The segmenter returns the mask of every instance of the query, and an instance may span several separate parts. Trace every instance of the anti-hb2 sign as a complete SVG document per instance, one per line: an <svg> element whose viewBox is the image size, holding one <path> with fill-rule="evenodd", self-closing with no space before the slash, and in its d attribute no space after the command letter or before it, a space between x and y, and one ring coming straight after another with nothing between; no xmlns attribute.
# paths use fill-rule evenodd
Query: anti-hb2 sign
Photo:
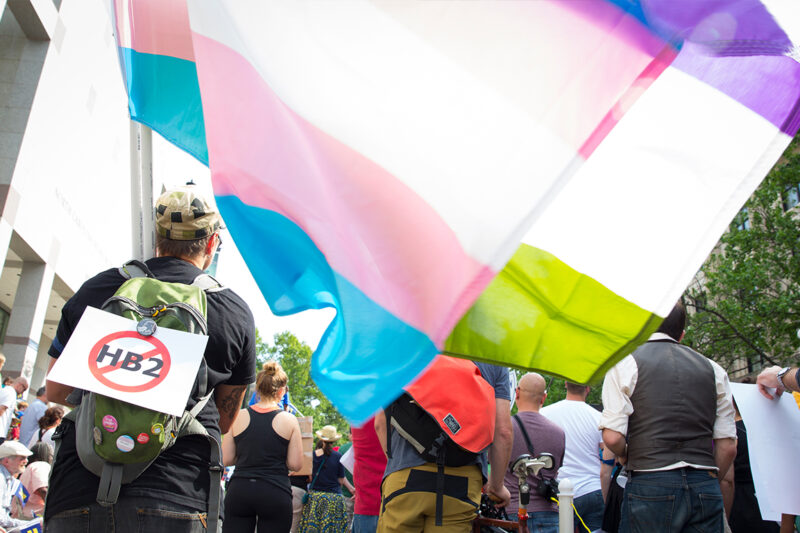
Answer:
<svg viewBox="0 0 800 533"><path fill-rule="evenodd" d="M126 392L140 392L149 390L161 383L170 372L171 362L169 351L163 343L154 336L143 336L135 331L123 331L110 334L100 339L89 352L88 364L91 372L98 381L115 390Z"/></svg>
<svg viewBox="0 0 800 533"><path fill-rule="evenodd" d="M88 306L62 353L48 375L48 379L78 388L95 392L150 409L178 416L182 414L191 391L207 342L208 337L159 327L152 336L141 336L136 330L137 322Z"/></svg>

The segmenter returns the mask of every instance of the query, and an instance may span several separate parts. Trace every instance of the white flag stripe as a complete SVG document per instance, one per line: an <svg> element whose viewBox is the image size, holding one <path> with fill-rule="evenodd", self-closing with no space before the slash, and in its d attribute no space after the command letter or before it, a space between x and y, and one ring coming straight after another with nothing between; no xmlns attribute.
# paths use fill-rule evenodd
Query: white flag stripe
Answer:
<svg viewBox="0 0 800 533"><path fill-rule="evenodd" d="M548 251L579 271L590 276L633 303L662 315L669 311L729 223L769 169L756 166L774 162L790 140L765 119L715 89L675 69L668 68L638 100L526 235L524 242Z"/></svg>

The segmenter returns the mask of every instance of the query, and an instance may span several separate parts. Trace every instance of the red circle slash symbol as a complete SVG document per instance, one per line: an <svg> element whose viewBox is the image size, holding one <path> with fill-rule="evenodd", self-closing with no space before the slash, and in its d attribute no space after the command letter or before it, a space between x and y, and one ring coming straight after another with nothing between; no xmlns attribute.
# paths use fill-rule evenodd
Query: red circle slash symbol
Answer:
<svg viewBox="0 0 800 533"><path fill-rule="evenodd" d="M159 340L153 336L143 336L134 331L123 331L110 334L102 338L94 345L89 354L89 368L94 377L101 383L117 391L124 392L141 392L149 390L161 383L169 372L171 359L166 346ZM148 343L154 348L142 354L129 353L125 358L121 357L125 350L119 350L113 353L109 351L109 343L123 339L131 339ZM120 370L133 371L150 378L143 383L135 385L129 385L118 383L109 378L107 374ZM143 363L151 359L156 363L151 369L145 369ZM99 368L98 363L108 357L112 363ZM117 372L114 376L123 376L129 372Z"/></svg>

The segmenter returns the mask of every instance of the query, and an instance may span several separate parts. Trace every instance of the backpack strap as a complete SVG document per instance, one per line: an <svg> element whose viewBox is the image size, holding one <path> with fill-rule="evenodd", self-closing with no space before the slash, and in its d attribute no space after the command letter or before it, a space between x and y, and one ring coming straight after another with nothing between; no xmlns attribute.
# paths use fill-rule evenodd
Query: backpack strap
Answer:
<svg viewBox="0 0 800 533"><path fill-rule="evenodd" d="M212 276L206 273L202 273L193 280L192 285L200 288L207 293L219 292L226 289L228 289Z"/></svg>
<svg viewBox="0 0 800 533"><path fill-rule="evenodd" d="M122 482L123 472L123 464L104 462L102 466L102 471L100 477L96 499L99 504L106 507L111 506L117 502Z"/></svg>
<svg viewBox="0 0 800 533"><path fill-rule="evenodd" d="M392 416L394 409L395 402L392 402L389 407L385 408L386 430L386 454L387 458L392 459L391 444L391 422Z"/></svg>
<svg viewBox="0 0 800 533"><path fill-rule="evenodd" d="M130 279L140 277L156 278L156 277L144 262L134 259L132 259L119 268L118 269L119 274L127 280Z"/></svg>
<svg viewBox="0 0 800 533"><path fill-rule="evenodd" d="M203 436L208 440L210 452L209 473L209 496L207 516L207 531L217 533L219 525L219 519L221 504L221 481L223 470L221 449L219 443L196 418L199 413L212 397L215 390L211 390L197 402L195 406L184 415L181 426L177 428L177 438L189 435L198 435Z"/></svg>
<svg viewBox="0 0 800 533"><path fill-rule="evenodd" d="M445 463L445 449L442 444L437 453L437 471L436 480L435 503L435 526L440 528L443 524L443 501L445 485L445 471L444 467ZM443 432L441 436L445 436Z"/></svg>
<svg viewBox="0 0 800 533"><path fill-rule="evenodd" d="M222 462L222 455L220 445L212 436L207 435L211 452L210 457L209 476L210 480L208 509L207 514L207 531L216 533L220 530L219 525L219 519L221 503L221 486L222 476L224 469Z"/></svg>

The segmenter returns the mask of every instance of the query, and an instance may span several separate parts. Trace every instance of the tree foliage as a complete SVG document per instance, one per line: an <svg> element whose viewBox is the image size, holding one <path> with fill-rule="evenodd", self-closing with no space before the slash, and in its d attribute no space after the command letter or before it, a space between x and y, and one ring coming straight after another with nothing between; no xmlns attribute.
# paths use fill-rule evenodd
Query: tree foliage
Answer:
<svg viewBox="0 0 800 533"><path fill-rule="evenodd" d="M340 444L348 440L349 431L349 425L344 417L338 412L330 401L320 392L310 375L310 370L312 351L308 345L298 339L289 331L275 334L272 345L265 343L257 332L257 338L258 370L269 360L277 360L288 375L288 384L291 401L304 416L314 416L313 426L315 431L326 425L334 425L343 436Z"/></svg>
<svg viewBox="0 0 800 533"><path fill-rule="evenodd" d="M752 372L758 370L762 364L796 364L796 356L800 343L798 332L800 322L800 207L791 208L800 198L800 136L793 143L748 201L698 273L697 282L687 290L684 299L690 312L686 342L719 363L730 372L741 370Z"/></svg>

